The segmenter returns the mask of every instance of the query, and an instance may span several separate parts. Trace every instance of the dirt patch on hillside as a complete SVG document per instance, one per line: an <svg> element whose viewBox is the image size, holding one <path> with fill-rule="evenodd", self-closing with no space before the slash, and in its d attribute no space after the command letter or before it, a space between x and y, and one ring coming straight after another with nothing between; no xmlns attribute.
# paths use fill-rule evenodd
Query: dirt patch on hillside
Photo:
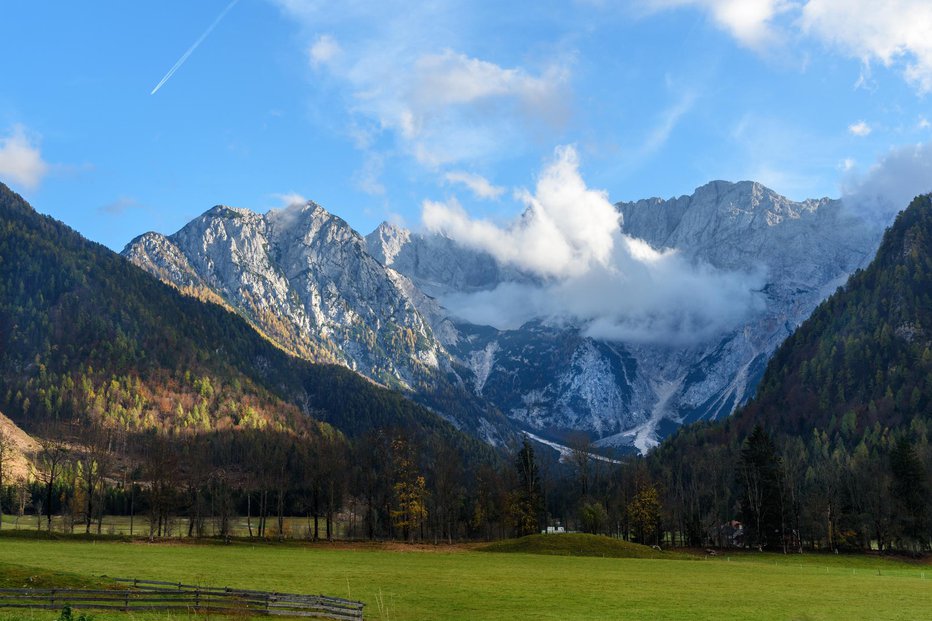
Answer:
<svg viewBox="0 0 932 621"><path fill-rule="evenodd" d="M3 481L6 483L19 478L27 479L32 469L29 456L37 453L40 448L38 442L28 435L7 417L0 412L0 431L12 442L12 457L8 462L5 477L9 477L9 481Z"/></svg>

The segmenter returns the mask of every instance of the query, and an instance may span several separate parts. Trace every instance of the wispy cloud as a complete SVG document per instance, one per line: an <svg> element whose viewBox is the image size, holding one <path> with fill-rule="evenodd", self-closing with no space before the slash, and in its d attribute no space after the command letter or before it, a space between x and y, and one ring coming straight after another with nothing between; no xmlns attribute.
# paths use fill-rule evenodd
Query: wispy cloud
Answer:
<svg viewBox="0 0 932 621"><path fill-rule="evenodd" d="M288 192L286 193L276 193L271 195L273 199L279 201L279 205L282 209L296 205L303 205L307 203L308 199L299 193L293 192Z"/></svg>
<svg viewBox="0 0 932 621"><path fill-rule="evenodd" d="M932 30L932 4L925 0L888 0L884 2L869 0L810 0L803 5L800 23L804 32L865 63L878 62L888 67L899 67L906 79L922 93L932 91Z"/></svg>
<svg viewBox="0 0 932 621"><path fill-rule="evenodd" d="M388 1L379 5L350 1L335 7L311 0L272 0L301 25L309 42L309 61L316 71L326 71L329 86L336 89L346 106L354 142L364 150L379 150L387 157L402 154L415 159L420 165L434 170L521 153L544 132L559 133L569 118L571 58L558 54L535 62L533 66L511 64L466 51L470 46L461 12L471 13L455 2L413 4Z"/></svg>
<svg viewBox="0 0 932 621"><path fill-rule="evenodd" d="M653 154L662 148L666 143L684 115L691 110L696 100L695 94L691 92L686 92L671 106L662 112L658 122L649 132L644 142L638 151L639 157L645 157Z"/></svg>
<svg viewBox="0 0 932 621"><path fill-rule="evenodd" d="M369 195L378 196L384 195L386 190L381 178L384 168L384 159L382 155L376 152L369 152L366 155L363 165L356 173L354 178L356 186L362 191Z"/></svg>
<svg viewBox="0 0 932 621"><path fill-rule="evenodd" d="M233 7L240 0L232 0L221 12L202 34L186 51L170 69L149 94L154 95L177 71L188 59L191 55L212 32L224 17Z"/></svg>
<svg viewBox="0 0 932 621"><path fill-rule="evenodd" d="M312 66L316 68L329 63L333 62L342 51L342 49L337 41L330 34L324 34L319 36L310 47L308 51L309 60Z"/></svg>
<svg viewBox="0 0 932 621"><path fill-rule="evenodd" d="M852 168L842 185L843 200L847 207L868 220L888 224L892 219L892 215L905 208L914 197L920 194L932 192L932 141L923 144L902 146L891 149L864 173Z"/></svg>
<svg viewBox="0 0 932 621"><path fill-rule="evenodd" d="M447 183L460 184L466 187L479 199L492 200L499 198L505 192L505 188L500 186L496 186L491 183L484 177L480 175L463 171L453 171L445 174L444 179Z"/></svg>
<svg viewBox="0 0 932 621"><path fill-rule="evenodd" d="M906 80L921 93L932 91L932 6L927 0L888 0L881 2L870 0L648 0L646 6L653 11L689 7L706 12L717 25L743 45L765 55L772 54L778 43L798 38L810 38L862 63L862 69L857 83L858 87L872 87L870 64L875 63L898 69Z"/></svg>
<svg viewBox="0 0 932 621"><path fill-rule="evenodd" d="M23 125L17 124L12 127L6 136L0 136L0 179L31 189L37 187L49 170L49 164L44 161L41 154L37 137L29 133Z"/></svg>
<svg viewBox="0 0 932 621"><path fill-rule="evenodd" d="M353 84L354 112L377 120L380 130L392 131L405 149L422 164L432 167L487 158L512 145L520 145L524 141L522 134L535 122L559 125L565 119L568 71L559 66L552 66L536 76L521 68L505 68L494 63L450 50L417 56L409 67L393 67L388 80L384 71L370 72L370 59L361 59L348 75Z"/></svg>
<svg viewBox="0 0 932 621"><path fill-rule="evenodd" d="M823 155L825 138L779 117L748 112L740 118L729 135L733 148L734 158L725 169L726 178L754 180L797 200L828 194L835 189L825 179L835 177L834 168L836 160L826 160Z"/></svg>
<svg viewBox="0 0 932 621"><path fill-rule="evenodd" d="M143 206L134 198L126 196L120 196L114 201L98 208L98 212L113 216L119 216L130 210L139 209L143 209Z"/></svg>

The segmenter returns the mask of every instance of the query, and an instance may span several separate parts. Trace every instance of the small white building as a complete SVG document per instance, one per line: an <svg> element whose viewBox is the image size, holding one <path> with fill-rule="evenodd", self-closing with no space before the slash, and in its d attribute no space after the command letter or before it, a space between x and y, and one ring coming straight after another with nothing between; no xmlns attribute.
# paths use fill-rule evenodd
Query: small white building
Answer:
<svg viewBox="0 0 932 621"><path fill-rule="evenodd" d="M564 526L549 526L540 534L560 534L566 532Z"/></svg>

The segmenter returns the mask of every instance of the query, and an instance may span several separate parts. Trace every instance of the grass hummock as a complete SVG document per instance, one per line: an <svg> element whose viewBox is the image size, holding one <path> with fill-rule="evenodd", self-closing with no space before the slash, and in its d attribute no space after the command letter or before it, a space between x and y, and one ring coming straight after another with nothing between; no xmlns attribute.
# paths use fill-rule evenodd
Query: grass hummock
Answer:
<svg viewBox="0 0 932 621"><path fill-rule="evenodd" d="M671 558L681 560L694 557L679 553L664 552L651 547L601 535L574 533L562 533L560 534L538 534L493 543L478 549L487 552L510 553L615 558L631 558L644 559Z"/></svg>

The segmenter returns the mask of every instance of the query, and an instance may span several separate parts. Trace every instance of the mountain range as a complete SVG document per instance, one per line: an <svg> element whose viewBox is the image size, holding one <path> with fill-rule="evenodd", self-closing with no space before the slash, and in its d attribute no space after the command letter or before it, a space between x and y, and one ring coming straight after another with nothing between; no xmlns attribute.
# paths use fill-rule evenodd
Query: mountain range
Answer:
<svg viewBox="0 0 932 621"><path fill-rule="evenodd" d="M840 200L823 199L794 202L757 183L715 181L684 197L615 204L624 234L703 269L753 275L755 305L738 320L713 333L673 340L613 340L595 335L582 324L553 316L535 317L516 327L489 326L463 318L462 299L506 285L539 286L541 278L436 232L415 232L386 222L365 237L312 201L263 214L222 205L212 208L170 236L149 232L131 241L122 252L133 263L188 294L219 303L236 312L285 351L314 362L333 362L415 398L457 426L492 444L501 444L518 429L563 443L583 431L598 447L645 451L681 423L723 418L752 396L770 356L816 306L873 256L882 232L881 226L856 217Z"/></svg>

